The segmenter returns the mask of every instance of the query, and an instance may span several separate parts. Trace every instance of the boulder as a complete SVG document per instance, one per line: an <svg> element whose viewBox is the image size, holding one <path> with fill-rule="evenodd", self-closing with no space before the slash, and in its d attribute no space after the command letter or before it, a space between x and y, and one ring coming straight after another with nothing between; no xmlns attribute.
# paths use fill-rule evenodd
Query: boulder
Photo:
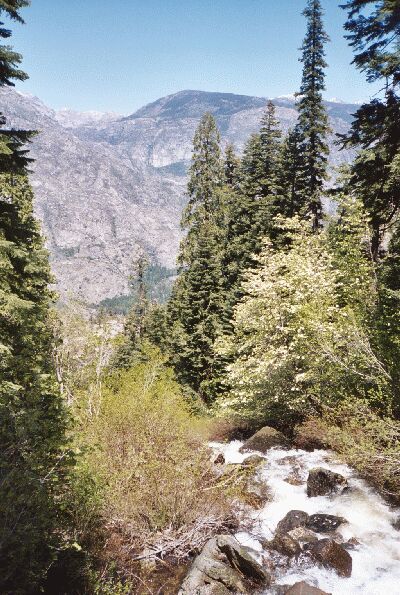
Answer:
<svg viewBox="0 0 400 595"><path fill-rule="evenodd" d="M336 491L342 490L348 486L346 478L339 474L323 468L319 467L310 470L307 481L307 496L312 497L323 495L326 495Z"/></svg>
<svg viewBox="0 0 400 595"><path fill-rule="evenodd" d="M342 548L343 547L347 550L353 550L357 548L360 544L360 542L354 537L353 537L349 539L349 540L342 544Z"/></svg>
<svg viewBox="0 0 400 595"><path fill-rule="evenodd" d="M303 581L296 583L285 592L285 595L331 595L321 590L320 589L310 585Z"/></svg>
<svg viewBox="0 0 400 595"><path fill-rule="evenodd" d="M342 524L348 522L342 517L338 517L333 515L325 514L313 514L308 518L306 525L307 528L313 531L322 533L334 531Z"/></svg>
<svg viewBox="0 0 400 595"><path fill-rule="evenodd" d="M285 533L277 533L274 537L272 541L268 545L269 549L272 549L286 556L291 557L297 557L301 552L301 548L299 542L294 539L289 534Z"/></svg>
<svg viewBox="0 0 400 595"><path fill-rule="evenodd" d="M247 467L255 467L263 463L265 463L265 458L257 454L253 454L245 458L242 463L242 466Z"/></svg>
<svg viewBox="0 0 400 595"><path fill-rule="evenodd" d="M335 570L339 576L346 577L350 577L352 572L352 559L349 553L340 545L330 539L322 539L311 546L309 551L315 560L325 567Z"/></svg>
<svg viewBox="0 0 400 595"><path fill-rule="evenodd" d="M243 595L247 595L251 592L246 582L269 585L270 577L261 566L235 538L229 535L219 535L206 543L201 552L195 559L179 590L179 595L224 595L228 592Z"/></svg>
<svg viewBox="0 0 400 595"><path fill-rule="evenodd" d="M242 573L245 577L253 582L264 584L268 584L270 582L270 578L259 563L252 557L244 546L241 546L235 538L229 535L221 535L217 537L217 544L220 551L225 554L231 566Z"/></svg>
<svg viewBox="0 0 400 595"><path fill-rule="evenodd" d="M288 441L283 434L275 429L268 426L262 428L246 441L239 450L243 453L249 451L258 451L264 454L273 447L288 447Z"/></svg>
<svg viewBox="0 0 400 595"><path fill-rule="evenodd" d="M310 530L303 527L297 527L289 532L288 535L298 542L302 547L307 546L310 544L316 543L318 541L318 537Z"/></svg>
<svg viewBox="0 0 400 595"><path fill-rule="evenodd" d="M271 493L269 488L267 484L262 480L256 477L252 477L247 481L246 488L246 499L248 503L256 508L260 508L267 502L271 500Z"/></svg>
<svg viewBox="0 0 400 595"><path fill-rule="evenodd" d="M305 527L308 520L309 516L306 512L297 510L292 510L287 513L285 517L278 523L276 531L278 533L287 533L298 527Z"/></svg>

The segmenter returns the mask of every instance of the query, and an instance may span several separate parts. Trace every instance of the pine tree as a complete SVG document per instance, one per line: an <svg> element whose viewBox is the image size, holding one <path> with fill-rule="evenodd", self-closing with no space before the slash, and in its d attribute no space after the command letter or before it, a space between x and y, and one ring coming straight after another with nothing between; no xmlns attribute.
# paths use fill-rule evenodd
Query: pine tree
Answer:
<svg viewBox="0 0 400 595"><path fill-rule="evenodd" d="M222 303L221 298L222 282L221 259L221 218L222 214L221 195L224 178L224 169L221 154L219 133L214 119L211 114L205 114L196 130L188 186L189 201L182 218L182 227L188 231L182 243L179 257L180 267L180 274L175 284L168 309L172 327L171 346L173 364L180 380L199 393L204 400L209 402L217 392L218 363L214 350L214 342L221 329Z"/></svg>
<svg viewBox="0 0 400 595"><path fill-rule="evenodd" d="M369 82L381 80L384 86L384 98L372 100L358 109L349 134L341 137L345 146L362 148L352 167L352 182L370 215L373 230L372 251L376 261L379 257L382 244L386 232L398 215L400 207L400 179L397 162L400 149L400 99L398 92L400 81L400 58L398 49L400 41L400 8L397 0L381 0L377 2L369 0L352 0L341 6L348 10L348 20L345 27L348 32L347 38L355 51L355 57L353 61L360 70L365 72Z"/></svg>
<svg viewBox="0 0 400 595"><path fill-rule="evenodd" d="M271 201L276 192L276 183L281 137L282 135L276 115L275 107L272 101L269 101L261 120L260 139L263 163L262 194L267 200Z"/></svg>
<svg viewBox="0 0 400 595"><path fill-rule="evenodd" d="M298 128L302 138L302 150L304 161L304 180L303 195L307 210L312 217L312 225L314 232L321 227L322 211L321 198L326 177L328 148L326 138L329 131L328 119L322 99L322 92L325 88L325 76L324 71L326 67L324 44L330 39L324 30L322 19L322 12L320 0L308 0L306 8L303 13L307 20L307 32L302 47L302 56L300 60L303 64L302 82L300 87L298 109L299 113Z"/></svg>
<svg viewBox="0 0 400 595"><path fill-rule="evenodd" d="M56 381L52 361L52 335L49 320L49 306L52 300L48 285L51 280L47 256L38 224L34 218L32 206L33 195L26 175L2 174L0 178L0 335L1 339L0 392L0 592L27 593L34 590L51 560L57 520L56 502L63 487L62 480L69 459L65 445L65 414Z"/></svg>
<svg viewBox="0 0 400 595"><path fill-rule="evenodd" d="M22 143L30 137L31 133L1 130L0 135L0 592L20 594L38 592L45 573L52 561L57 543L58 519L60 495L65 488L64 479L70 459L65 437L66 416L56 381L52 361L52 333L49 321L50 305L53 298L47 286L51 280L47 253L44 248L39 226L33 215L33 194L26 175L26 167L30 160ZM7 45L0 47L0 86L12 85L14 79L22 80L27 77L17 68L22 58ZM6 13L11 19L22 21L18 10L29 4L24 0L2 0L0 4L0 15ZM12 34L0 24L0 37L6 39Z"/></svg>
<svg viewBox="0 0 400 595"><path fill-rule="evenodd" d="M225 155L224 170L225 174L224 179L226 185L232 188L236 187L238 182L238 171L240 163L240 159L236 155L234 146L232 144L228 144L225 150Z"/></svg>
<svg viewBox="0 0 400 595"><path fill-rule="evenodd" d="M303 190L304 188L304 179L303 175L304 169L304 156L302 150L302 136L299 129L296 125L292 130L289 131L282 144L280 158L280 165L277 176L277 181L279 201L276 205L275 214L280 214L286 217L292 217L297 214L299 215L304 214L305 203Z"/></svg>
<svg viewBox="0 0 400 595"><path fill-rule="evenodd" d="M30 139L33 133L28 131L19 131L0 128L0 173L5 172L23 172L26 167L31 161L27 155L27 151L23 145ZM19 68L22 58L22 56L14 51L9 45L4 45L0 44L0 86L14 86L14 80L24 81L28 76ZM0 3L0 19L1 19L4 12L10 19L22 23L24 22L19 13L20 9L29 5L29 1L25 0L5 0ZM0 39L8 39L11 35L11 31L4 27L4 23L0 20ZM3 114L0 113L0 127L4 127L6 120Z"/></svg>

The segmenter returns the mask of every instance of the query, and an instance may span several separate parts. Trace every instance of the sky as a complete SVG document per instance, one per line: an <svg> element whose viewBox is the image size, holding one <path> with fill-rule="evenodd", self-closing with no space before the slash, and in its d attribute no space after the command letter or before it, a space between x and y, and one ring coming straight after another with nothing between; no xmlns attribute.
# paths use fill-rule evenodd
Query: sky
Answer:
<svg viewBox="0 0 400 595"><path fill-rule="evenodd" d="M24 56L23 67L30 77L28 81L16 84L18 90L35 95L51 107L58 109L65 107L78 110L110 111L127 114L158 98L186 89L226 92L267 97L275 97L295 92L300 86L301 65L298 61L300 46L305 33L305 20L301 13L306 0L32 0L31 7L22 10L26 25L12 24L14 48ZM337 98L349 102L366 100L377 91L351 64L352 52L343 36L346 14L338 5L341 0L322 0L325 16L325 27L332 40L327 47L328 64L326 98Z"/></svg>

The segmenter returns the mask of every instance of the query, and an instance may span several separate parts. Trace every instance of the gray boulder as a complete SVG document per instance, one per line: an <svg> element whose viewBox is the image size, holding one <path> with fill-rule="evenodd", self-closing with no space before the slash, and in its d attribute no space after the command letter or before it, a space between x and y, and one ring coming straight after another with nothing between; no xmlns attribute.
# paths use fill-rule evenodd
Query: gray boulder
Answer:
<svg viewBox="0 0 400 595"><path fill-rule="evenodd" d="M242 463L242 466L247 467L256 467L261 464L265 462L265 458L257 454L253 454L245 458Z"/></svg>
<svg viewBox="0 0 400 595"><path fill-rule="evenodd" d="M268 426L262 428L246 441L239 450L243 453L249 451L258 451L264 454L273 447L286 447L289 445L286 437L280 432L275 429Z"/></svg>
<svg viewBox="0 0 400 595"><path fill-rule="evenodd" d="M287 513L285 517L278 523L276 531L278 533L287 533L298 527L305 527L306 524L309 518L309 516L306 512L297 510L292 510Z"/></svg>
<svg viewBox="0 0 400 595"><path fill-rule="evenodd" d="M270 578L257 561L253 559L246 548L240 545L236 539L229 535L219 535L206 543L201 552L195 559L179 590L179 595L226 595L226 592L243 595L248 595L250 592L249 583L269 584Z"/></svg>
<svg viewBox="0 0 400 595"><path fill-rule="evenodd" d="M318 537L310 530L304 527L298 527L288 532L288 535L293 539L299 543L304 549L310 544L318 542Z"/></svg>
<svg viewBox="0 0 400 595"><path fill-rule="evenodd" d="M307 496L312 497L323 495L326 495L336 491L341 491L347 487L348 483L345 477L340 474L330 471L330 470L319 467L310 470L307 481Z"/></svg>
<svg viewBox="0 0 400 595"><path fill-rule="evenodd" d="M297 557L301 552L301 547L298 541L297 541L287 533L277 533L269 544L269 548L274 550L286 556L291 557Z"/></svg>

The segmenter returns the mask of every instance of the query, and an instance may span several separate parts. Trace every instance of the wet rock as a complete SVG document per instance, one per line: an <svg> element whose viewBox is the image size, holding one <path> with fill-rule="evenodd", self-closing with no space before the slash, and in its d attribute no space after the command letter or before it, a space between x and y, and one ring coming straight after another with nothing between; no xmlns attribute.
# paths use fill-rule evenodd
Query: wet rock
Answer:
<svg viewBox="0 0 400 595"><path fill-rule="evenodd" d="M285 595L289 587L291 586L287 585L271 585L269 589L269 591L270 595Z"/></svg>
<svg viewBox="0 0 400 595"><path fill-rule="evenodd" d="M204 595L210 592L210 588L215 586L214 583L222 584L227 590L239 593L249 593L239 572L233 568L227 563L219 550L216 537L206 543L201 552L195 559L191 567L180 588L179 595L194 595L192 594Z"/></svg>
<svg viewBox="0 0 400 595"><path fill-rule="evenodd" d="M287 533L277 533L269 544L269 548L274 550L286 556L291 557L297 557L301 553L301 549L300 544Z"/></svg>
<svg viewBox="0 0 400 595"><path fill-rule="evenodd" d="M398 517L392 524L393 528L399 531L400 531L400 517Z"/></svg>
<svg viewBox="0 0 400 595"><path fill-rule="evenodd" d="M300 472L297 468L283 480L287 483L294 486L299 486L304 484L305 483L301 476Z"/></svg>
<svg viewBox="0 0 400 595"><path fill-rule="evenodd" d="M265 426L257 432L245 442L239 450L241 453L253 450L265 453L270 449L277 446L284 447L288 447L288 441L283 434L275 429L268 426Z"/></svg>
<svg viewBox="0 0 400 595"><path fill-rule="evenodd" d="M224 453L220 453L214 458L213 463L216 465L221 465L225 464L225 458L223 454Z"/></svg>
<svg viewBox="0 0 400 595"><path fill-rule="evenodd" d="M250 586L255 584L268 586L270 582L270 576L250 554L247 548L241 546L237 540L230 535L220 535L207 542L202 551L196 558L181 586L179 595L226 595L226 593L241 595L248 595L251 591Z"/></svg>
<svg viewBox="0 0 400 595"><path fill-rule="evenodd" d="M325 567L335 570L339 576L346 577L350 577L352 570L352 559L349 553L340 545L330 539L322 539L311 546L310 551L311 554L314 559Z"/></svg>
<svg viewBox="0 0 400 595"><path fill-rule="evenodd" d="M287 533L298 527L305 527L308 520L309 516L306 512L297 510L291 510L277 525L276 533Z"/></svg>
<svg viewBox="0 0 400 595"><path fill-rule="evenodd" d="M291 587L285 591L285 595L331 595L320 589L310 585L303 581L296 583Z"/></svg>
<svg viewBox="0 0 400 595"><path fill-rule="evenodd" d="M279 459L277 462L280 465L287 465L296 466L300 467L298 460L298 457L294 455L289 455Z"/></svg>
<svg viewBox="0 0 400 595"><path fill-rule="evenodd" d="M342 548L343 547L347 550L352 550L356 549L359 545L361 545L359 541L354 537L352 538L351 538L346 542L342 544Z"/></svg>
<svg viewBox="0 0 400 595"><path fill-rule="evenodd" d="M248 457L242 462L242 466L247 467L255 467L263 463L265 463L265 458L257 454L253 454Z"/></svg>
<svg viewBox="0 0 400 595"><path fill-rule="evenodd" d="M236 539L229 535L221 535L217 537L217 543L219 550L225 554L231 566L242 573L245 577L254 582L264 584L269 584L270 580L270 576L266 573L260 564L251 556L246 548L240 545Z"/></svg>
<svg viewBox="0 0 400 595"><path fill-rule="evenodd" d="M310 470L307 481L307 496L312 497L323 495L326 495L336 491L342 490L348 486L346 478L339 474L323 468L319 467Z"/></svg>
<svg viewBox="0 0 400 595"><path fill-rule="evenodd" d="M322 533L327 532L335 531L340 525L347 522L346 519L332 515L326 514L312 514L309 518L306 524L307 528L313 531Z"/></svg>
<svg viewBox="0 0 400 595"><path fill-rule="evenodd" d="M270 490L268 485L262 480L256 477L251 477L248 481L246 485L246 501L251 505L257 508L261 508L264 504L272 499Z"/></svg>
<svg viewBox="0 0 400 595"><path fill-rule="evenodd" d="M303 527L297 527L289 532L288 535L298 542L302 546L304 546L318 542L318 537L310 530Z"/></svg>

